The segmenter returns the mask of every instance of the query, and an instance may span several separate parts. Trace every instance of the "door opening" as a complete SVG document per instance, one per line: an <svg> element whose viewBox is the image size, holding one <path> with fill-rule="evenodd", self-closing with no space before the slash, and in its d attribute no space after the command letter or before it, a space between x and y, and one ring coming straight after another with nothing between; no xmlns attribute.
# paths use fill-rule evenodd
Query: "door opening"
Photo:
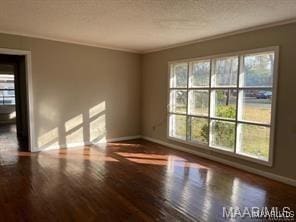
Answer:
<svg viewBox="0 0 296 222"><path fill-rule="evenodd" d="M1 149L17 149L23 151L29 151L29 128L28 119L27 82L25 56L21 55L12 55L0 54L0 139Z"/></svg>

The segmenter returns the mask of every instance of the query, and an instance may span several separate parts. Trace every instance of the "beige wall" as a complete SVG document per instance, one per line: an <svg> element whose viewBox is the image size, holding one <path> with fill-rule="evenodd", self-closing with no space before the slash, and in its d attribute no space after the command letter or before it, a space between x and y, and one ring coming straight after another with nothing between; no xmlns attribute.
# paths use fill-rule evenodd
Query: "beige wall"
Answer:
<svg viewBox="0 0 296 222"><path fill-rule="evenodd" d="M296 99L293 98L296 94L296 23L287 25L265 29L207 41L147 54L142 57L142 121L141 125L142 129L142 135L166 142L202 152L235 162L238 162L247 166L266 171L279 175L291 178L296 180L296 167L295 163L296 151L296 118L295 114L296 106ZM273 167L268 167L220 154L195 147L186 145L168 140L166 136L167 124L166 120L167 116L166 113L168 78L168 62L174 60L184 59L245 50L267 47L276 45L280 46L279 65L279 73L277 110L276 123L274 163Z"/></svg>
<svg viewBox="0 0 296 222"><path fill-rule="evenodd" d="M32 76L33 82L34 116L36 139L33 143L35 148L44 149L50 146L60 146L80 144L83 142L96 142L106 138L115 138L127 136L132 136L140 134L139 120L140 110L139 84L140 80L140 56L135 54L92 47L84 46L4 34L0 34L0 48L4 48L30 50L32 54Z"/></svg>
<svg viewBox="0 0 296 222"><path fill-rule="evenodd" d="M251 167L294 179L296 179L295 162L296 150L296 120L295 116L296 100L291 98L296 94L296 50L296 23L198 43L161 51L140 56L135 54L104 49L4 34L0 34L0 48L5 48L29 50L32 52L32 64L35 130L37 138L32 142L36 148L44 149L50 146L61 146L77 144L84 142L96 142L106 138L116 138L126 136L142 135L203 152ZM168 61L258 48L280 45L279 72L279 83L277 107L274 163L273 167L268 167L205 150L171 141L166 138L167 75Z"/></svg>

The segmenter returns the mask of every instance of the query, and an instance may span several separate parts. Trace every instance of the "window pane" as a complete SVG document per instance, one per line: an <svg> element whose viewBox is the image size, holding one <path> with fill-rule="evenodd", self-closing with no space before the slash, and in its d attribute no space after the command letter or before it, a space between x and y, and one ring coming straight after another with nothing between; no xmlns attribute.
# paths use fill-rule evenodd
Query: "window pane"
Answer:
<svg viewBox="0 0 296 222"><path fill-rule="evenodd" d="M180 115L175 115L171 114L170 116L169 123L169 133L170 137L172 137L184 140L186 139L186 116Z"/></svg>
<svg viewBox="0 0 296 222"><path fill-rule="evenodd" d="M171 90L170 93L170 112L186 114L187 104L187 91L185 90Z"/></svg>
<svg viewBox="0 0 296 222"><path fill-rule="evenodd" d="M0 81L0 89L14 89L14 83L1 82L1 79Z"/></svg>
<svg viewBox="0 0 296 222"><path fill-rule="evenodd" d="M14 80L14 75L8 74L0 74L0 105L15 105L15 101Z"/></svg>
<svg viewBox="0 0 296 222"><path fill-rule="evenodd" d="M208 119L204 118L201 118L191 117L191 140L194 141L201 143L203 143L207 144L208 142L208 130L209 132L208 125Z"/></svg>
<svg viewBox="0 0 296 222"><path fill-rule="evenodd" d="M274 53L262 53L264 54L249 55L244 57L244 72L241 76L240 82L240 86L245 86L250 87L254 86L267 87L272 87L273 81L273 73L274 57Z"/></svg>
<svg viewBox="0 0 296 222"><path fill-rule="evenodd" d="M1 103L1 99L3 100L3 104L8 105L15 105L15 97L13 96L6 96L3 98L0 98L0 105Z"/></svg>
<svg viewBox="0 0 296 222"><path fill-rule="evenodd" d="M272 91L270 90L241 90L239 96L239 105L240 103L238 115L239 119L239 120L243 120L247 121L258 122L269 124L270 124L271 118L271 109L272 95Z"/></svg>
<svg viewBox="0 0 296 222"><path fill-rule="evenodd" d="M212 80L212 86L219 86L223 87L230 86L236 86L237 84L238 64L238 57L228 57L226 58L221 58L213 60L213 66L212 64L213 69Z"/></svg>
<svg viewBox="0 0 296 222"><path fill-rule="evenodd" d="M14 75L8 74L0 74L0 89L14 89Z"/></svg>
<svg viewBox="0 0 296 222"><path fill-rule="evenodd" d="M228 89L226 90L213 90L211 94L211 116L224 118L235 119L236 117L236 112L237 94L237 90Z"/></svg>
<svg viewBox="0 0 296 222"><path fill-rule="evenodd" d="M209 95L209 91L207 90L190 90L189 93L189 113L192 115L197 115L208 116L208 107Z"/></svg>
<svg viewBox="0 0 296 222"><path fill-rule="evenodd" d="M270 128L268 127L258 126L246 124L239 124L238 127L238 144L237 149L238 153L249 155L253 157L261 159L268 160L269 152L269 148Z"/></svg>
<svg viewBox="0 0 296 222"><path fill-rule="evenodd" d="M234 150L235 130L235 124L231 122L221 121L212 120L211 122L210 133L210 146L212 146L218 148L229 150Z"/></svg>
<svg viewBox="0 0 296 222"><path fill-rule="evenodd" d="M210 66L210 62L208 59L207 61L203 61L193 62L192 65L192 73L190 77L190 87L208 87L209 85L209 80Z"/></svg>
<svg viewBox="0 0 296 222"><path fill-rule="evenodd" d="M180 63L182 64L177 64L172 66L171 74L170 79L170 87L173 88L187 88L187 80L188 68L188 64L186 63Z"/></svg>

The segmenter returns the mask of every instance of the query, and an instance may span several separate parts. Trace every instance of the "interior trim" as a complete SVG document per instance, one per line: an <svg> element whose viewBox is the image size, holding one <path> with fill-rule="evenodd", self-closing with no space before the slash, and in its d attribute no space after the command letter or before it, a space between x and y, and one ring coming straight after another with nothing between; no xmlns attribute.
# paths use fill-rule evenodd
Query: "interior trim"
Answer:
<svg viewBox="0 0 296 222"><path fill-rule="evenodd" d="M33 87L32 72L31 51L21 50L16 49L0 48L0 54L15 55L20 55L25 56L27 81L26 85L27 89L28 109L28 121L29 131L28 129L29 136L28 140L29 144L29 148L28 146L29 151L32 151L34 147L35 131L34 112Z"/></svg>
<svg viewBox="0 0 296 222"><path fill-rule="evenodd" d="M104 44L94 43L87 43L82 41L78 41L61 38L49 37L41 35L33 34L26 34L18 32L9 31L3 30L0 29L0 33L3 34L13 35L25 37L34 38L45 40L48 40L58 42L73 44L77 45L94 47L104 49L114 50L117 51L128 52L137 54L141 54L143 52L141 51L135 50L118 47L105 45Z"/></svg>
<svg viewBox="0 0 296 222"><path fill-rule="evenodd" d="M144 54L155 52L159 52L160 51L178 47L185 46L201 42L218 39L231 36L245 33L263 29L279 26L288 24L296 22L296 18L291 18L293 19L278 21L279 22L270 23L262 25L246 28L235 31L211 36L198 39L190 41L187 41L182 43L178 43L165 47L156 48L151 50L146 50L141 53Z"/></svg>

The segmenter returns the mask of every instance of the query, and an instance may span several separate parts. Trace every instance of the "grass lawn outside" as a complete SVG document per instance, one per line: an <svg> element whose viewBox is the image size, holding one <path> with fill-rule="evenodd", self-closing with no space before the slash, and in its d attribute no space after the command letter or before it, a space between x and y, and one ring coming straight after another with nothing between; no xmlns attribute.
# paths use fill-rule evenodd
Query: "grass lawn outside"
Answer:
<svg viewBox="0 0 296 222"><path fill-rule="evenodd" d="M254 156L261 159L267 160L269 155L269 143L270 127L257 126L248 124L238 124L239 132L237 136L238 143L241 147L237 147L238 153ZM270 99L258 99L256 100L252 99L248 102L245 102L242 111L242 120L266 123L270 123L271 111ZM189 117L191 122L191 129L187 130L192 134L187 136L193 141L208 144L208 122L207 118L203 118ZM210 130L214 138L214 145L225 144L231 151L234 140L234 131L230 129L226 129L228 126L224 124L226 128L223 129L223 125L221 121L215 121L221 124L217 128L217 124ZM175 127L174 134L181 139L186 139L186 116L175 115ZM186 107L180 106L176 107L176 111L186 112ZM225 141L225 138L228 138L229 142Z"/></svg>

